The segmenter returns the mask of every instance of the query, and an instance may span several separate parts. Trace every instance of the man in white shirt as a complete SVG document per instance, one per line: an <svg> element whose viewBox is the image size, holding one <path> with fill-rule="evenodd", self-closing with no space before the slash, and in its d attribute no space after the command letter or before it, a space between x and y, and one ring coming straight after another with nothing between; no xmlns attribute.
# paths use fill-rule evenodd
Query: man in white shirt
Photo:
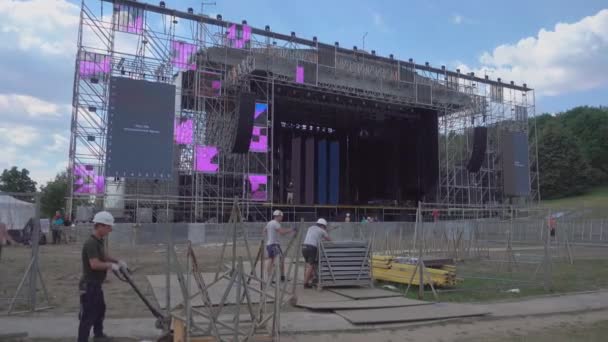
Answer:
<svg viewBox="0 0 608 342"><path fill-rule="evenodd" d="M267 266L267 275L271 276L274 265L275 259L278 255L280 259L281 265L281 281L285 281L284 268L284 256L280 245L279 236L288 234L294 231L294 229L286 228L282 228L281 224L283 217L283 213L279 210L275 210L273 213L273 220L269 221L265 227L264 231L266 238L266 249L269 260Z"/></svg>
<svg viewBox="0 0 608 342"><path fill-rule="evenodd" d="M314 271L318 261L317 259L318 255L318 246L322 240L331 241L331 240L327 232L327 227L328 223L325 219L321 218L316 222L316 224L308 228L307 233L302 248L302 254L306 262L306 266L304 280L304 288L311 288L312 286L311 282L314 275Z"/></svg>

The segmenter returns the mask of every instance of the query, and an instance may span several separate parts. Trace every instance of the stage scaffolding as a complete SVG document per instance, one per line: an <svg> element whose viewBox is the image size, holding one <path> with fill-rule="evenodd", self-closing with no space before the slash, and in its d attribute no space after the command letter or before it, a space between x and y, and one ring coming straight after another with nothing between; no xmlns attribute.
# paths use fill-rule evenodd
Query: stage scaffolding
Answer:
<svg viewBox="0 0 608 342"><path fill-rule="evenodd" d="M251 27L244 21L236 23L195 13L194 9L171 9L164 6L128 0L91 0L82 2L75 69L69 158L70 194L67 210L75 215L78 202L112 210L126 221L172 221L201 222L226 221L234 197L240 202L246 219L264 220L272 208L282 206L274 201L275 169L273 154L273 127L275 91L283 85L302 91L322 92L356 103L371 101L389 106L433 109L439 112L439 175L435 200L449 205L505 203L510 200L501 194L501 172L496 161L501 131L506 129L524 132L529 136L532 196L523 199L527 202L539 200L534 113L534 91L527 87L434 67L424 64L378 56L374 53L317 42L316 36L311 40L273 32L268 25L263 29ZM175 139L174 174L171 180L151 180L105 177L106 138L110 80L113 76L176 84L176 125L191 125L192 138ZM255 92L259 104L266 105L263 127L268 133L268 150L239 155L225 152L233 138L238 94L243 91ZM488 127L487 150L481 170L475 173L465 172L472 150L472 129L475 125ZM197 164L197 151L208 146L218 147L217 171L201 171ZM266 198L252 198L244 180L249 174L266 178Z"/></svg>

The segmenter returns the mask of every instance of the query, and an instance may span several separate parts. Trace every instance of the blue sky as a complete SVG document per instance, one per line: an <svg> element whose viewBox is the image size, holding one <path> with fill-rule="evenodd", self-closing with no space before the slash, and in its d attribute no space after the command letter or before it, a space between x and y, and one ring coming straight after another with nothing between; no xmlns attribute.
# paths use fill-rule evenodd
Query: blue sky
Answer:
<svg viewBox="0 0 608 342"><path fill-rule="evenodd" d="M338 41L345 47L362 46L362 38L366 31L365 48L383 55L393 54L402 59L413 58L417 61L474 71L478 74L488 70L491 77L524 82L536 89L537 112L558 112L579 105L608 105L608 2L596 0L577 1L430 1L388 0L378 1L342 0L336 1L216 0L217 5L205 5L205 12L212 15L221 13L225 19L235 21L246 19L251 26L264 27L267 23L274 31L285 32L295 31L298 36L308 37L317 36L321 41L331 43ZM80 1L60 0L0 0L0 69L0 169L15 165L28 168L37 181L44 183L67 164L70 110L78 17ZM165 0L167 6L184 10L188 7L200 11L200 1ZM89 7L99 7L96 0L88 0Z"/></svg>

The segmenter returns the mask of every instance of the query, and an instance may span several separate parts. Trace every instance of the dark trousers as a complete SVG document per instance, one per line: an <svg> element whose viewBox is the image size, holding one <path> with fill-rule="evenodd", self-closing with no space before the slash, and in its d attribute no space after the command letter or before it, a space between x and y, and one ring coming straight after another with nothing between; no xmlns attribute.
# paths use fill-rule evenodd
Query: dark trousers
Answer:
<svg viewBox="0 0 608 342"><path fill-rule="evenodd" d="M57 244L61 242L61 231L59 230L52 230L52 236L53 244Z"/></svg>
<svg viewBox="0 0 608 342"><path fill-rule="evenodd" d="M80 287L80 313L79 315L80 321L78 333L78 342L87 342L90 334L91 327L93 327L94 335L98 337L103 336L103 322L105 315L106 308L101 283L81 282Z"/></svg>

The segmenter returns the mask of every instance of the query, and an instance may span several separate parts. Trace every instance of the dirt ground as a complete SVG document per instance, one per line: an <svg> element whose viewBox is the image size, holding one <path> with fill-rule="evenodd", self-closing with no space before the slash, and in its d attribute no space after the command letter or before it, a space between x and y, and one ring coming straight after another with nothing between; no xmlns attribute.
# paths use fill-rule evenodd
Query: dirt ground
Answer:
<svg viewBox="0 0 608 342"><path fill-rule="evenodd" d="M39 262L41 273L48 291L52 308L42 313L50 315L74 313L76 315L79 310L78 283L81 273L82 266L81 255L81 243L64 245L48 245L40 246ZM154 300L152 290L145 275L164 274L166 267L166 247L161 245L148 245L135 248L110 246L110 255L116 258L126 260L133 271L133 279L148 298ZM0 312L7 312L10 302L28 265L32 249L22 246L9 246L4 247L0 264ZM104 293L107 306L106 317L112 318L129 317L150 317L150 313L139 298L134 293L129 285L117 279L114 275L109 273L104 288ZM221 252L221 246L194 247L201 271L215 271ZM185 268L185 246L179 244L176 249L181 265ZM244 248L237 248L238 255L245 256L246 252ZM42 298L42 291L39 291L39 298ZM254 258L257 249L252 251ZM20 309L18 304L16 310Z"/></svg>

